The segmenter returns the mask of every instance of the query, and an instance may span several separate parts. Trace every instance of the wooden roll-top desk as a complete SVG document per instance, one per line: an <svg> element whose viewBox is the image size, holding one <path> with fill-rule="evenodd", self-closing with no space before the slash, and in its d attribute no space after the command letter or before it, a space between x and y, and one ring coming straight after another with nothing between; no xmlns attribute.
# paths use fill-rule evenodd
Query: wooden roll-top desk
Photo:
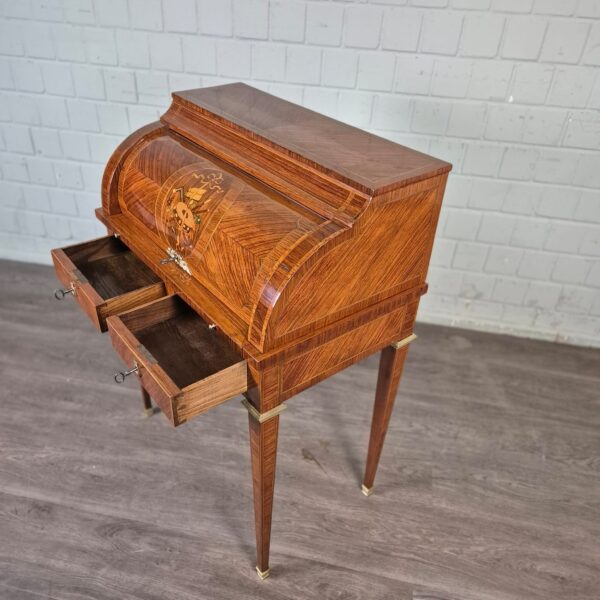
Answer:
<svg viewBox="0 0 600 600"><path fill-rule="evenodd" d="M240 83L174 93L172 105L160 120L132 133L116 150L107 164L102 184L102 206L96 216L106 225L109 236L52 251L56 272L64 287L56 297L72 296L100 331L109 331L114 347L127 366L117 379L133 374L139 379L145 408L150 412L152 400L175 427L242 393L249 416L258 572L263 579L269 573L269 550L279 416L290 397L373 353L382 351L362 492L370 494L409 342L412 338L419 299L427 290L426 274L450 164L364 132Z"/></svg>

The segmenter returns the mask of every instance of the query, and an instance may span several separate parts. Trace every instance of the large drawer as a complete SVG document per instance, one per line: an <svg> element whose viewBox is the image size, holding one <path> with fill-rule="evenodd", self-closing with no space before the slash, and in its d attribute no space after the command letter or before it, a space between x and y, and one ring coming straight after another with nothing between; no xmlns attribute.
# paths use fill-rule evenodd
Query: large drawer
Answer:
<svg viewBox="0 0 600 600"><path fill-rule="evenodd" d="M167 295L163 282L118 239L113 236L107 236L101 238L63 248L51 250L57 277L67 289L62 294L68 293L73 296L99 331L106 331L106 318Z"/></svg>
<svg viewBox="0 0 600 600"><path fill-rule="evenodd" d="M228 340L219 333L215 327L208 324L177 295L170 295L119 315L108 317L107 324L113 345L130 369L136 369L142 385L174 426L178 426L197 415L247 390L248 378L246 361L231 346Z"/></svg>

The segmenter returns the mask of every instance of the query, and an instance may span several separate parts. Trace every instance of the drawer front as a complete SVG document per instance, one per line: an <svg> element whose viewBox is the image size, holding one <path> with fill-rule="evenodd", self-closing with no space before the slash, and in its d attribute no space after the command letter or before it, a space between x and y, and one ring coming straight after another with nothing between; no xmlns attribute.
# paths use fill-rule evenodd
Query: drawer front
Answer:
<svg viewBox="0 0 600 600"><path fill-rule="evenodd" d="M248 389L248 373L246 361L233 350L214 328L210 327L177 296L167 296L160 299L119 315L107 318L108 329L114 348L130 369L136 365L142 385L174 426L179 425Z"/></svg>
<svg viewBox="0 0 600 600"><path fill-rule="evenodd" d="M108 329L114 349L130 369L137 366L137 374L140 378L142 385L169 420L174 422L173 401L179 395L180 390L168 376L150 353L136 338L134 334L127 328L119 317L112 316L108 318Z"/></svg>
<svg viewBox="0 0 600 600"><path fill-rule="evenodd" d="M110 235L80 244L52 250L51 254L58 279L67 290L73 290L68 294L73 297L99 331L106 331L106 317L126 311L166 295L164 283L147 269L120 241ZM86 277L84 270L93 275L93 280Z"/></svg>
<svg viewBox="0 0 600 600"><path fill-rule="evenodd" d="M101 331L104 331L101 325L97 307L103 304L103 300L67 256L62 249L54 249L52 252L52 257L56 273L59 280L66 289L73 289L72 296L90 319L96 328Z"/></svg>

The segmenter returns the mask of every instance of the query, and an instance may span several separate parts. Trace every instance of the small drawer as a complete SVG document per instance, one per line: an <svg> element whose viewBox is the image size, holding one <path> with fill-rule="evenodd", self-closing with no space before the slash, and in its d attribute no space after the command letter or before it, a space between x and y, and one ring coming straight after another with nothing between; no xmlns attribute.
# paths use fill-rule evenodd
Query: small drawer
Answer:
<svg viewBox="0 0 600 600"><path fill-rule="evenodd" d="M99 331L106 331L106 317L126 311L166 295L166 290L163 282L118 239L112 235L71 246L52 250L52 256L57 277L79 304Z"/></svg>
<svg viewBox="0 0 600 600"><path fill-rule="evenodd" d="M135 368L143 386L173 425L177 426L208 409L248 390L248 378L246 362L231 346L229 342L215 328L210 326L177 295L170 295L107 320L108 328L114 348L130 368Z"/></svg>

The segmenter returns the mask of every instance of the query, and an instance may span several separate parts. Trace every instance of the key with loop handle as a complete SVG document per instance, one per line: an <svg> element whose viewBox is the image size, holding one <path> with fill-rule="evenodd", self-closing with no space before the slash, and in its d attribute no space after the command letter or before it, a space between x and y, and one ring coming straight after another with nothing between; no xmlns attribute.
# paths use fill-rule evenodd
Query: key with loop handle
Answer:
<svg viewBox="0 0 600 600"><path fill-rule="evenodd" d="M115 374L114 377L115 382L119 384L122 384L129 375L139 372L139 366L134 361L134 365L132 369L125 371L120 371Z"/></svg>
<svg viewBox="0 0 600 600"><path fill-rule="evenodd" d="M75 294L75 287L73 284L72 287L67 289L58 289L54 291L54 295L55 299L60 300L64 299L64 297L70 294L76 295Z"/></svg>

